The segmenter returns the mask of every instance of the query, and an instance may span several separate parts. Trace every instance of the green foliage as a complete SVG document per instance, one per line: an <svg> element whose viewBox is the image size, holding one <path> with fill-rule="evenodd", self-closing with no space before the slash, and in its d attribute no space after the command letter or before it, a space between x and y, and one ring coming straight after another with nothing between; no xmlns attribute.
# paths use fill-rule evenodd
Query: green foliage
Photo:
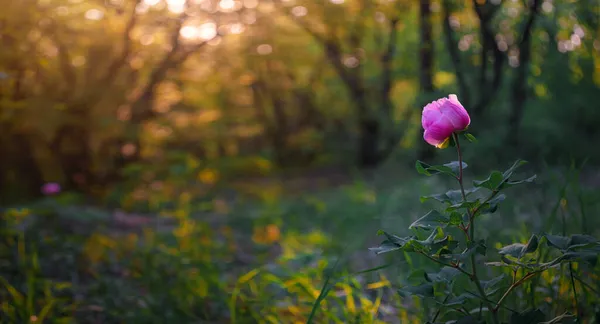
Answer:
<svg viewBox="0 0 600 324"><path fill-rule="evenodd" d="M515 290L542 273L565 263L569 265L575 304L579 308L574 280L572 263L588 262L592 267L596 265L600 252L600 242L592 236L577 234L568 237L546 234L542 235L532 234L524 244L518 242L500 247L497 252L501 261L484 262L486 266L505 267L512 271L512 281L506 286L506 275L500 274L491 280L482 280L480 269L481 260L491 256L484 240L476 240L475 222L483 215L496 212L499 204L507 198L501 191L522 184L531 183L536 179L536 175L520 180L513 180L517 169L526 162L518 160L504 172L492 171L486 179L473 181L474 188L464 190L463 169L467 166L462 161L460 146L456 143L459 161L437 166L418 161L416 167L418 173L428 176L440 174L449 176L458 182L459 189L440 194L421 197L421 203L431 199L446 205L443 211L432 210L412 223L409 228L417 231L417 236L401 237L382 231L386 238L379 247L370 249L378 254L399 251L417 253L442 266L438 273L429 274L420 270L411 276L413 284L402 287L398 292L402 297L413 296L433 300L439 309L434 317L434 321L442 314L440 318L473 324L481 320L492 323L503 323L508 319L509 323L534 323L546 321L552 313L538 308L522 311L518 310L537 306L513 300L510 308L506 307L507 300ZM554 323L572 320L572 316L566 313L548 321ZM464 240L455 239L451 234L452 229L457 229L464 234ZM418 240L419 230L432 230L425 240ZM479 306L479 316L474 318L468 310ZM463 276L472 283L472 287L455 279ZM546 242L549 251L540 252L542 242ZM489 192L484 196L479 194L481 190ZM560 251L557 256L551 249ZM551 258L544 262L539 258ZM486 313L482 313L485 304ZM420 277L425 280L414 280Z"/></svg>

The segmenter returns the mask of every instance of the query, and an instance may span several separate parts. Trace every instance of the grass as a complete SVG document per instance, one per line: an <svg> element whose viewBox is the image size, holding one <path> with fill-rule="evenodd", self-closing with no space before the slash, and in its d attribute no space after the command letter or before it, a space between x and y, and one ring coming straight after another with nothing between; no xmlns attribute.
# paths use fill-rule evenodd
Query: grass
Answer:
<svg viewBox="0 0 600 324"><path fill-rule="evenodd" d="M408 235L408 225L433 205L419 203L419 197L449 189L448 184L436 178L421 178L404 173L348 179L345 184L334 187L287 194L285 184L246 185L236 201L196 199L184 188L178 188L179 194L147 215L119 214L89 207L81 207L69 196L51 198L27 207L6 209L3 214L1 254L0 281L1 318L4 322L85 323L306 323L425 323L439 311L435 305L415 299L399 297L395 290L414 279L415 270L433 271L438 267L420 256L402 255L375 256L366 249L379 243L377 229ZM574 171L548 172L536 185L509 191L507 201L496 214L483 218L479 225L488 241L507 243L526 240L532 232L568 233L583 230L597 235L598 220L592 216L599 212L600 190L581 187ZM558 280L561 269L551 271L518 290L524 301L542 303L556 312L575 311L569 291L575 285L589 312L598 308L599 277L578 264L572 264L577 274L567 280ZM156 192L145 196L166 201L168 192ZM490 269L484 276L491 279L499 273ZM509 300L505 305L516 308L519 300ZM491 256L498 246L488 246Z"/></svg>

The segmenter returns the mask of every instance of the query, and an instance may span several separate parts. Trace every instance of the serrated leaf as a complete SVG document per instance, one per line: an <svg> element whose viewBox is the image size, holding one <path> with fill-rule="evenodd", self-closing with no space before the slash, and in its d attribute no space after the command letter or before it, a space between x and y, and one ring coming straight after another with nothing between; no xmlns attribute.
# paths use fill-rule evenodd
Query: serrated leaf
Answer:
<svg viewBox="0 0 600 324"><path fill-rule="evenodd" d="M505 200L506 196L503 194L499 194L497 195L482 206L479 211L478 214L491 214L497 211L498 207L498 206L501 202Z"/></svg>
<svg viewBox="0 0 600 324"><path fill-rule="evenodd" d="M575 234L570 237L568 250L569 249L577 248L593 244L597 244L598 240L592 236L580 234Z"/></svg>
<svg viewBox="0 0 600 324"><path fill-rule="evenodd" d="M509 324L527 324L538 323L545 320L545 315L540 309L534 309L536 310L531 310L519 313L512 313Z"/></svg>
<svg viewBox="0 0 600 324"><path fill-rule="evenodd" d="M532 253L536 251L538 247L538 243L539 241L537 236L536 235L532 235L529 240L528 242L523 249L523 250L520 255L519 258L523 257L525 254Z"/></svg>
<svg viewBox="0 0 600 324"><path fill-rule="evenodd" d="M489 175L487 179L479 181L480 180L474 180L473 183L475 187L482 187L491 190L495 190L503 183L504 179L504 177L502 173L498 171L491 171L493 172Z"/></svg>
<svg viewBox="0 0 600 324"><path fill-rule="evenodd" d="M428 176L429 176L433 175L431 173L427 171L428 165L421 161L417 161L415 167L418 173L421 174Z"/></svg>
<svg viewBox="0 0 600 324"><path fill-rule="evenodd" d="M499 284L505 277L505 275L503 274L499 276L487 281L480 281L483 287L487 294L488 296L489 294L489 292L487 291L495 289L497 284Z"/></svg>
<svg viewBox="0 0 600 324"><path fill-rule="evenodd" d="M510 265L503 262L500 262L497 261L493 262L487 262L483 264L487 266L503 267L510 266Z"/></svg>
<svg viewBox="0 0 600 324"><path fill-rule="evenodd" d="M417 161L415 167L418 173L428 176L434 175L440 173L446 174L455 177L458 175L459 169L459 165L458 161L454 161L443 165L430 165L426 163L421 161ZM469 166L464 162L462 162L463 170Z"/></svg>
<svg viewBox="0 0 600 324"><path fill-rule="evenodd" d="M499 250L499 254L504 255L509 255L515 258L520 258L521 254L524 249L525 245L520 243L514 243L503 247Z"/></svg>
<svg viewBox="0 0 600 324"><path fill-rule="evenodd" d="M525 183L532 183L537 177L537 175L534 175L526 179L515 181L508 181L504 182L501 186L502 189L506 189L511 187Z"/></svg>
<svg viewBox="0 0 600 324"><path fill-rule="evenodd" d="M451 169L454 175L458 175L459 173L459 165L460 167L459 161L453 161L443 165L443 166ZM463 170L467 168L468 167L467 162L466 164L463 160L462 165Z"/></svg>
<svg viewBox="0 0 600 324"><path fill-rule="evenodd" d="M458 306L462 305L467 301L476 298L476 297L471 294L465 293L458 296L451 298L444 303L443 304L444 306L449 307Z"/></svg>
<svg viewBox="0 0 600 324"><path fill-rule="evenodd" d="M386 239L378 247L370 248L368 249L376 253L376 254L380 254L390 252L401 249L404 245L414 237L407 237L403 238L386 232L381 230L381 234L385 235Z"/></svg>
<svg viewBox="0 0 600 324"><path fill-rule="evenodd" d="M462 195L460 190L451 190L447 192L442 194L437 194L428 196L424 196L420 197L421 202L431 199L441 202L450 204L450 205L458 203L462 201ZM466 192L467 196L469 193L467 190Z"/></svg>
<svg viewBox="0 0 600 324"><path fill-rule="evenodd" d="M590 251L582 250L584 251L569 252L565 253L562 257L561 262L574 261L584 261L594 265L596 264L598 260L599 252L597 251Z"/></svg>
<svg viewBox="0 0 600 324"><path fill-rule="evenodd" d="M428 281L433 282L448 282L448 283L452 281L454 277L461 273L461 271L455 268L449 267L442 267L439 272L435 273L425 273L425 276Z"/></svg>
<svg viewBox="0 0 600 324"><path fill-rule="evenodd" d="M445 228L449 222L449 218L442 214L436 210L432 210L425 215L418 219L409 226L409 229L420 228L429 230L434 227L440 226Z"/></svg>
<svg viewBox="0 0 600 324"><path fill-rule="evenodd" d="M569 238L562 236L546 234L544 236L548 245L556 248L560 250L565 250L568 248L570 240Z"/></svg>
<svg viewBox="0 0 600 324"><path fill-rule="evenodd" d="M391 243L391 242L384 241L377 247L373 247L368 249L377 254L381 254L390 252L398 250L402 248L402 247L396 244Z"/></svg>
<svg viewBox="0 0 600 324"><path fill-rule="evenodd" d="M457 204L452 205L446 208L446 211L450 212L461 209L472 209L477 208L477 207L480 203L478 199L474 201L467 201L461 202Z"/></svg>
<svg viewBox="0 0 600 324"><path fill-rule="evenodd" d="M412 296L427 297L433 297L434 295L434 288L432 284L430 283L426 283L416 286L406 286L399 289L398 292L401 296L406 297Z"/></svg>
<svg viewBox="0 0 600 324"><path fill-rule="evenodd" d="M447 236L443 238L443 239L435 241L434 243L430 245L430 251L431 253L439 255L448 254L458 247L459 242L454 240L452 240L450 236Z"/></svg>
<svg viewBox="0 0 600 324"><path fill-rule="evenodd" d="M519 159L515 161L512 166L503 173L503 177L506 179L510 178L511 175L512 177L512 173L519 167L527 163L527 161L521 160Z"/></svg>
<svg viewBox="0 0 600 324"><path fill-rule="evenodd" d="M449 224L451 225L455 225L455 226L460 224L462 223L463 215L457 212L452 212L450 215L449 220Z"/></svg>
<svg viewBox="0 0 600 324"><path fill-rule="evenodd" d="M485 255L487 248L483 240L479 240L477 244L469 243L467 248L462 253L442 255L445 259L457 260L463 262L470 258L472 254L476 254Z"/></svg>
<svg viewBox="0 0 600 324"><path fill-rule="evenodd" d="M427 276L425 270L421 269L417 269L413 271L412 271L407 278L407 281L412 284L418 284L422 283L424 278L427 279Z"/></svg>

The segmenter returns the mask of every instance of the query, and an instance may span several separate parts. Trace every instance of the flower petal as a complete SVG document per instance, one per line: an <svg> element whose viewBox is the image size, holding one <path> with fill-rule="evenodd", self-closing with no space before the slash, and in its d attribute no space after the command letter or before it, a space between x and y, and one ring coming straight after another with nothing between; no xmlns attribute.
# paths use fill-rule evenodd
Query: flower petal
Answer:
<svg viewBox="0 0 600 324"><path fill-rule="evenodd" d="M427 128L424 133L424 140L431 145L437 146L442 144L445 140L449 138L452 133L453 129L451 127L447 127L447 124L434 124Z"/></svg>
<svg viewBox="0 0 600 324"><path fill-rule="evenodd" d="M428 128L431 124L443 116L440 110L441 105L440 100L437 100L426 105L423 110L422 115L422 125L424 129Z"/></svg>

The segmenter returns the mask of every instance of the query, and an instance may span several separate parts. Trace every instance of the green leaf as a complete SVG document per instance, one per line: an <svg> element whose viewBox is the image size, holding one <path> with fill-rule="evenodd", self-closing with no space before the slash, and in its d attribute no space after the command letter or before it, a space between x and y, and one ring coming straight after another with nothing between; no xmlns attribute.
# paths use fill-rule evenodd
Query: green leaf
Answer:
<svg viewBox="0 0 600 324"><path fill-rule="evenodd" d="M538 323L545 320L545 315L540 309L534 309L536 310L531 310L519 313L512 313L509 324L529 324Z"/></svg>
<svg viewBox="0 0 600 324"><path fill-rule="evenodd" d="M417 161L415 166L418 173L428 176L434 175L440 173L446 174L455 177L457 177L459 170L459 165L458 161L454 161L443 165L430 165L426 163L421 161ZM464 170L468 165L464 162L461 163Z"/></svg>
<svg viewBox="0 0 600 324"><path fill-rule="evenodd" d="M479 204L480 203L479 200L474 200L476 201L469 201L461 202L457 204L452 205L446 208L446 211L450 212L453 211L460 209L472 209L476 208Z"/></svg>
<svg viewBox="0 0 600 324"><path fill-rule="evenodd" d="M390 252L401 249L404 245L414 237L407 237L403 238L392 234L390 234L384 231L378 231L378 235L382 234L386 236L386 240L385 240L377 247L373 248L369 248L369 250L375 252L376 254L380 254Z"/></svg>
<svg viewBox="0 0 600 324"><path fill-rule="evenodd" d="M590 245L591 244L597 244L598 240L592 236L580 234L575 234L571 236L569 243L569 249L571 249Z"/></svg>
<svg viewBox="0 0 600 324"><path fill-rule="evenodd" d="M413 271L412 271L407 278L408 283L415 284L419 284L423 282L423 278L427 279L427 275L424 269L417 269Z"/></svg>
<svg viewBox="0 0 600 324"><path fill-rule="evenodd" d="M450 283L453 279L453 278L461 273L461 271L455 268L451 267L443 267L439 272L435 273L425 273L425 278L430 282L445 282Z"/></svg>
<svg viewBox="0 0 600 324"><path fill-rule="evenodd" d="M452 225L456 225L454 226L461 224L463 218L462 214L461 214L457 212L452 212L450 215L449 220L449 224Z"/></svg>
<svg viewBox="0 0 600 324"><path fill-rule="evenodd" d="M443 239L435 241L434 243L429 246L430 252L437 255L449 254L450 253L457 247L459 242L454 240L452 240L450 236L447 236L443 238Z"/></svg>
<svg viewBox="0 0 600 324"><path fill-rule="evenodd" d="M444 227L449 223L449 218L442 214L436 210L432 210L425 215L414 222L409 226L409 229L420 228L429 230L433 227L439 226Z"/></svg>
<svg viewBox="0 0 600 324"><path fill-rule="evenodd" d="M477 143L477 139L470 133L464 133L464 137L470 142L475 143Z"/></svg>
<svg viewBox="0 0 600 324"><path fill-rule="evenodd" d="M504 194L498 194L493 198L486 203L479 209L478 214L491 214L497 211L498 207L499 204L507 198Z"/></svg>
<svg viewBox="0 0 600 324"><path fill-rule="evenodd" d="M565 250L568 248L570 240L566 237L555 235L545 234L544 236L549 246L554 247L560 250Z"/></svg>
<svg viewBox="0 0 600 324"><path fill-rule="evenodd" d="M470 241L467 248L462 253L452 254L442 255L446 259L456 260L462 262L463 262L469 259L471 255L476 254L485 255L487 248L484 240L480 240L475 244Z"/></svg>
<svg viewBox="0 0 600 324"><path fill-rule="evenodd" d="M424 196L420 197L421 202L425 202L427 200L431 199L435 200L439 202L446 203L450 205L460 204L463 200L461 190L450 190L445 193L441 194L437 194L428 196ZM481 189L476 187L466 190L465 191L465 196L469 197L468 196L473 193Z"/></svg>
<svg viewBox="0 0 600 324"><path fill-rule="evenodd" d="M502 247L499 251L499 254L504 255L509 255L513 257L519 259L525 247L525 245L520 243L514 243L507 246Z"/></svg>
<svg viewBox="0 0 600 324"><path fill-rule="evenodd" d="M465 293L462 294L451 298L444 303L438 302L438 304L441 304L447 307L453 307L463 305L466 301L474 299L475 298L477 298L471 294Z"/></svg>
<svg viewBox="0 0 600 324"><path fill-rule="evenodd" d="M524 256L529 253L535 252L537 249L539 240L536 235L532 235L527 243L528 244L514 243L504 247L499 250L499 254L504 255L509 255L515 258L520 259Z"/></svg>
<svg viewBox="0 0 600 324"><path fill-rule="evenodd" d="M421 297L433 297L434 295L434 288L432 284L430 283L424 283L424 284L416 286L406 286L399 289L398 292L402 297L418 296Z"/></svg>
<svg viewBox="0 0 600 324"><path fill-rule="evenodd" d="M536 235L532 235L529 240L528 242L523 249L523 250L519 258L523 257L526 254L535 252L537 250L539 241L538 237Z"/></svg>
<svg viewBox="0 0 600 324"><path fill-rule="evenodd" d="M464 317L463 317L454 322L454 324L485 324L485 322L483 321L477 320L475 316L469 315Z"/></svg>
<svg viewBox="0 0 600 324"><path fill-rule="evenodd" d="M517 185L525 183L532 183L537 177L537 175L534 175L526 179L515 181L508 181L504 182L501 186L502 189L504 189Z"/></svg>
<svg viewBox="0 0 600 324"><path fill-rule="evenodd" d="M459 173L459 165L460 167L459 161L453 161L443 165L443 166L451 169L454 175L458 175ZM462 165L463 170L467 168L468 167L467 162L466 164L463 160Z"/></svg>
<svg viewBox="0 0 600 324"><path fill-rule="evenodd" d="M503 177L506 179L510 178L515 170L521 166L527 163L528 162L523 160L517 159L512 166L503 173Z"/></svg>
<svg viewBox="0 0 600 324"><path fill-rule="evenodd" d="M545 322L538 323L541 324L573 324L577 323L577 316L571 314L567 312L549 321Z"/></svg>
<svg viewBox="0 0 600 324"><path fill-rule="evenodd" d="M546 241L549 246L556 248L562 251L572 250L577 249L594 247L598 246L599 242L596 238L588 235L578 234L574 234L569 238L557 235L545 234Z"/></svg>
<svg viewBox="0 0 600 324"><path fill-rule="evenodd" d="M500 262L497 261L493 262L487 262L483 264L487 266L503 267L510 266L510 265L503 262Z"/></svg>
<svg viewBox="0 0 600 324"><path fill-rule="evenodd" d="M377 254L387 253L401 249L402 247L396 244L387 241L383 241L378 247L369 248L369 250L374 252Z"/></svg>
<svg viewBox="0 0 600 324"><path fill-rule="evenodd" d="M493 172L489 175L487 179L481 181L475 180L473 182L474 186L477 187L482 187L491 190L495 190L503 183L504 179L503 175L501 172L497 171L491 171Z"/></svg>
<svg viewBox="0 0 600 324"><path fill-rule="evenodd" d="M504 274L487 281L480 281L487 295L490 295L490 291L495 290L497 285L504 280L505 276Z"/></svg>
<svg viewBox="0 0 600 324"><path fill-rule="evenodd" d="M415 166L418 173L421 174L428 176L429 176L433 175L426 169L430 166L421 161L417 161Z"/></svg>

